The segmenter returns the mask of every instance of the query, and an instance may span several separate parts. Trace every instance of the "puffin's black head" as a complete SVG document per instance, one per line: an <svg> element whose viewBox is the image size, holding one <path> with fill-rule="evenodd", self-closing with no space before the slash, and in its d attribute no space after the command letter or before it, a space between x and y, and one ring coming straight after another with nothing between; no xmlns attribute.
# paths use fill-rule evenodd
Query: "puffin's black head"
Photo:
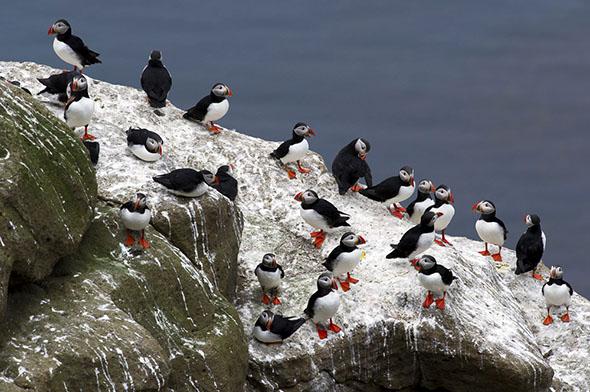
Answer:
<svg viewBox="0 0 590 392"><path fill-rule="evenodd" d="M206 170L199 171L203 177L204 181L208 184L207 185L211 186L215 181L213 173L207 170Z"/></svg>
<svg viewBox="0 0 590 392"><path fill-rule="evenodd" d="M321 274L318 278L317 282L317 286L318 290L326 291L327 290L336 289L337 291L338 287L336 281L333 276L330 272L326 272Z"/></svg>
<svg viewBox="0 0 590 392"><path fill-rule="evenodd" d="M365 244L366 242L365 238L359 235L357 235L352 232L348 232L344 234L343 234L341 238L340 243L344 246L351 248L356 246L357 245L361 244Z"/></svg>
<svg viewBox="0 0 590 392"><path fill-rule="evenodd" d="M64 19L60 19L55 22L50 27L48 31L48 35L61 34L63 34L70 30L71 28L70 24Z"/></svg>
<svg viewBox="0 0 590 392"><path fill-rule="evenodd" d="M400 179L405 183L403 184L408 184L412 186L414 186L414 173L413 169L409 166L405 166L400 169L399 174Z"/></svg>
<svg viewBox="0 0 590 392"><path fill-rule="evenodd" d="M262 330L270 330L274 318L274 314L271 310L266 310L261 313L255 324L255 326L259 326Z"/></svg>
<svg viewBox="0 0 590 392"><path fill-rule="evenodd" d="M87 90L88 86L87 79L82 75L75 75L72 80L70 84L70 88L72 92L79 92Z"/></svg>
<svg viewBox="0 0 590 392"><path fill-rule="evenodd" d="M262 260L262 264L267 267L274 268L277 266L276 257L275 255L271 253L268 253L264 255Z"/></svg>
<svg viewBox="0 0 590 392"><path fill-rule="evenodd" d="M431 211L428 211L423 214L421 218L420 225L423 226L432 227L438 218L444 214L440 212L435 213Z"/></svg>
<svg viewBox="0 0 590 392"><path fill-rule="evenodd" d="M435 267L437 263L435 258L433 256L427 255L423 255L418 261L416 264L416 268L418 271L429 270Z"/></svg>
<svg viewBox="0 0 590 392"><path fill-rule="evenodd" d="M143 208L147 206L147 198L145 194L141 193L137 193L135 197L134 204L134 208L137 210L141 208Z"/></svg>
<svg viewBox="0 0 590 392"><path fill-rule="evenodd" d="M454 202L454 197L450 187L447 186L443 184L441 184L436 188L435 195L436 199L443 201L445 201L451 204L455 203Z"/></svg>
<svg viewBox="0 0 590 392"><path fill-rule="evenodd" d="M491 214L496 212L496 208L495 206L491 201L487 200L483 200L476 203L472 206L472 210L480 213L486 215Z"/></svg>
<svg viewBox="0 0 590 392"><path fill-rule="evenodd" d="M293 128L293 133L299 136L306 137L313 136L316 134L314 130L306 124L302 122L298 122Z"/></svg>
<svg viewBox="0 0 590 392"><path fill-rule="evenodd" d="M530 227L541 224L540 223L540 219L538 215L534 214L527 214L525 217L525 224L529 227Z"/></svg>
<svg viewBox="0 0 590 392"><path fill-rule="evenodd" d="M421 180L418 187L418 191L421 193L429 194L431 192L435 192L435 188L433 183L429 180L428 179L425 179Z"/></svg>
<svg viewBox="0 0 590 392"><path fill-rule="evenodd" d="M232 91L228 86L223 83L218 83L214 84L211 90L211 93L219 97L230 97L233 95Z"/></svg>
<svg viewBox="0 0 590 392"><path fill-rule="evenodd" d="M361 160L365 160L366 158L367 153L370 151L371 147L369 143L366 139L360 138L355 141L353 141L354 151Z"/></svg>
<svg viewBox="0 0 590 392"><path fill-rule="evenodd" d="M231 164L227 164L229 165L223 165L219 167L217 171L216 176L231 175L233 174L233 170L235 169L235 165Z"/></svg>
<svg viewBox="0 0 590 392"><path fill-rule="evenodd" d="M550 270L550 278L557 279L561 279L563 276L563 270L561 266L552 266Z"/></svg>
<svg viewBox="0 0 590 392"><path fill-rule="evenodd" d="M295 196L295 199L303 204L308 205L315 203L319 198L316 192L312 190L305 190L307 191L297 193Z"/></svg>
<svg viewBox="0 0 590 392"><path fill-rule="evenodd" d="M162 57L162 55L160 51L158 50L153 50L150 55L150 60L161 61Z"/></svg>

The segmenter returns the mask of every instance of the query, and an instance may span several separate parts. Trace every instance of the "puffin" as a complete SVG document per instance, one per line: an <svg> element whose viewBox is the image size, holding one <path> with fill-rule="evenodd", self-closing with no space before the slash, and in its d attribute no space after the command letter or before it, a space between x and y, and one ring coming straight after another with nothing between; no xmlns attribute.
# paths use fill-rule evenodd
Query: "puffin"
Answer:
<svg viewBox="0 0 590 392"><path fill-rule="evenodd" d="M158 108L166 107L166 99L172 85L172 79L169 72L162 62L162 56L161 52L157 50L153 50L150 55L147 65L144 68L140 80L142 88L147 95L148 101L151 107Z"/></svg>
<svg viewBox="0 0 590 392"><path fill-rule="evenodd" d="M64 110L64 118L68 126L73 129L83 126L84 128L84 135L82 136L82 140L93 140L96 138L92 135L88 134L88 126L94 112L94 102L89 96L87 79L82 75L75 75L69 86L71 93Z"/></svg>
<svg viewBox="0 0 590 392"><path fill-rule="evenodd" d="M453 207L454 199L453 193L449 187L441 183L436 189L434 194L435 196L435 201L434 205L428 208L427 211L431 211L436 213L439 212L443 213L442 217L436 221L434 228L436 233L441 232L441 239L435 238L435 242L439 245L444 247L446 245L452 246L452 244L446 239L445 234L446 229L450 223L455 213L455 208Z"/></svg>
<svg viewBox="0 0 590 392"><path fill-rule="evenodd" d="M541 228L539 216L534 214L527 214L525 217L525 222L527 229L521 236L518 241L516 247L516 257L517 257L515 273L518 275L532 270L532 277L538 280L542 281L543 277L536 272L537 267L541 260L544 252L546 240L545 235Z"/></svg>
<svg viewBox="0 0 590 392"><path fill-rule="evenodd" d="M206 170L198 171L188 168L183 168L181 169L176 169L169 173L160 175L153 177L153 180L167 188L169 192L178 196L190 198L198 197L206 193L210 188L214 181L214 176L210 171Z"/></svg>
<svg viewBox="0 0 590 392"><path fill-rule="evenodd" d="M187 110L187 111L182 117L189 120L196 121L207 127L207 128L212 134L216 134L220 133L222 128L214 124L214 122L224 117L229 109L229 102L227 98L233 95L232 90L226 85L222 83L215 83L212 88L209 95L203 98L194 106Z"/></svg>
<svg viewBox="0 0 590 392"><path fill-rule="evenodd" d="M498 253L491 255L494 261L501 262L502 260L501 252L502 246L507 238L508 231L503 221L496 217L496 207L490 200L483 200L476 203L472 206L472 210L481 214L480 218L477 221L475 227L480 239L485 242L485 250L478 252L483 256L489 256L488 243L489 243L499 246Z"/></svg>
<svg viewBox="0 0 590 392"><path fill-rule="evenodd" d="M215 189L220 193L232 201L235 201L238 193L238 181L232 176L234 167L233 163L228 165L224 165L219 167L214 178L214 182L212 186Z"/></svg>
<svg viewBox="0 0 590 392"><path fill-rule="evenodd" d="M388 178L376 185L360 190L360 194L372 200L386 203L388 211L394 216L400 219L403 219L403 212L407 211L399 203L408 199L413 194L415 187L414 176L414 172L412 168L408 166L404 166L399 171L399 175Z"/></svg>
<svg viewBox="0 0 590 392"><path fill-rule="evenodd" d="M276 159L287 172L289 179L296 179L296 173L288 167L288 163L296 162L298 171L301 173L309 173L311 169L303 167L300 162L309 150L309 145L306 138L316 134L315 130L310 127L306 124L302 122L297 122L293 128L292 134L292 138L280 144L280 146L269 155L273 158Z"/></svg>
<svg viewBox="0 0 590 392"><path fill-rule="evenodd" d="M121 205L119 213L120 218L126 230L127 236L125 241L125 245L130 247L134 245L136 241L133 235L133 232L140 232L139 244L145 249L149 248L149 244L145 237L145 228L149 225L151 218L151 212L147 205L147 199L145 194L141 193L137 193L134 200L125 203Z"/></svg>
<svg viewBox="0 0 590 392"><path fill-rule="evenodd" d="M411 202L406 209L406 213L410 221L415 224L419 223L422 216L426 209L435 204L430 195L435 190L434 184L429 179L424 179L419 182L418 186L416 199Z"/></svg>
<svg viewBox="0 0 590 392"><path fill-rule="evenodd" d="M84 140L83 143L86 148L87 148L89 155L90 160L93 165L96 166L99 160L100 146L99 142L95 141L88 140Z"/></svg>
<svg viewBox="0 0 590 392"><path fill-rule="evenodd" d="M337 284L331 273L327 272L321 274L317 280L317 290L310 298L304 313L313 321L316 326L317 332L320 339L326 339L328 335L325 323L328 323L328 329L335 333L339 333L341 329L338 325L334 324L332 319L335 315L340 305L340 297L337 291Z"/></svg>
<svg viewBox="0 0 590 392"><path fill-rule="evenodd" d="M370 168L366 161L366 157L371 147L368 141L362 138L359 138L352 141L339 151L332 164L332 171L338 185L339 194L344 195L350 188L354 193L359 191L364 188L356 182L363 176L368 187L372 187L372 176Z"/></svg>
<svg viewBox="0 0 590 392"><path fill-rule="evenodd" d="M340 244L331 251L323 264L336 278L339 282L342 290L346 292L350 289L350 284L356 284L360 280L351 277L351 272L366 256L365 251L356 246L361 245L366 243L365 238L352 232L347 232L340 238ZM345 274L347 278L341 279Z"/></svg>
<svg viewBox="0 0 590 392"><path fill-rule="evenodd" d="M74 70L80 70L80 73L87 66L101 62L98 58L99 54L89 49L80 38L72 34L71 25L64 19L59 19L48 29L48 35L56 35L53 42L53 48L58 57L65 62L74 66Z"/></svg>
<svg viewBox="0 0 590 392"><path fill-rule="evenodd" d="M36 94L39 95L45 93L55 95L57 95L58 100L63 103L67 102L68 98L68 86L72 81L74 77L80 75L79 71L68 71L49 76L48 78L37 78L38 81L46 87Z"/></svg>
<svg viewBox="0 0 590 392"><path fill-rule="evenodd" d="M162 146L164 142L161 137L157 133L141 128L130 128L126 131L128 148L132 154L143 161L152 162L159 160L162 156L163 150Z"/></svg>
<svg viewBox="0 0 590 392"><path fill-rule="evenodd" d="M263 304L268 305L272 302L273 305L279 305L281 302L278 296L280 288L281 282L285 275L282 267L277 263L275 254L269 253L264 255L261 263L257 265L254 272L260 284L263 293L262 302Z"/></svg>
<svg viewBox="0 0 590 392"><path fill-rule="evenodd" d="M559 266L552 266L550 270L550 279L542 287L542 293L546 303L547 311L547 315L543 322L544 325L548 325L554 322L550 312L552 307L566 307L566 312L560 316L562 322L570 322L569 309L571 302L571 297L573 294L573 288L569 283L562 279L563 275L563 269Z"/></svg>
<svg viewBox="0 0 590 392"><path fill-rule="evenodd" d="M259 317L256 322L253 329L253 336L260 342L269 344L272 343L280 343L291 336L306 322L305 318L295 316L285 317L279 314L275 314L269 310L264 310Z"/></svg>
<svg viewBox="0 0 590 392"><path fill-rule="evenodd" d="M415 267L418 271L418 278L419 284L427 290L427 295L422 305L425 308L429 308L436 301L436 308L444 311L446 294L448 288L456 278L453 274L452 271L437 263L436 259L430 255L423 255L417 262Z"/></svg>
<svg viewBox="0 0 590 392"><path fill-rule="evenodd" d="M351 226L347 222L349 215L338 210L333 204L326 200L319 198L316 192L312 190L306 190L295 195L295 199L301 203L300 210L300 214L304 221L317 230L310 233L314 240L314 244L316 248L320 248L325 240L326 232L330 232L335 228L340 227Z"/></svg>
<svg viewBox="0 0 590 392"><path fill-rule="evenodd" d="M443 214L440 212L435 213L431 211L427 211L423 215L419 224L409 229L401 238L398 244L392 244L393 251L386 256L387 259L402 258L406 258L410 259L410 263L415 266L417 261L416 256L426 251L434 242L435 236L434 227L435 223Z"/></svg>

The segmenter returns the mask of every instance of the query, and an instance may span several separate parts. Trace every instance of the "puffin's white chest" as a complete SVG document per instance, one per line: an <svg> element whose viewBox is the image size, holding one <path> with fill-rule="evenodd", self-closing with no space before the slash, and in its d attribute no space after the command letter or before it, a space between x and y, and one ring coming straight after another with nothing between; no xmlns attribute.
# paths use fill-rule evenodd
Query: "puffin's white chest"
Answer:
<svg viewBox="0 0 590 392"><path fill-rule="evenodd" d="M388 199L386 203L398 203L406 200L411 197L414 191L415 187L416 186L401 186L397 195L390 199Z"/></svg>
<svg viewBox="0 0 590 392"><path fill-rule="evenodd" d="M258 326L255 326L253 330L253 334L256 339L262 342L267 343L273 343L282 342L282 338L277 334L271 332L267 330L266 331L262 330L262 328Z"/></svg>
<svg viewBox="0 0 590 392"><path fill-rule="evenodd" d="M203 119L203 123L213 122L218 120L225 116L229 109L229 100L225 99L218 103L211 103L207 109L207 113Z"/></svg>
<svg viewBox="0 0 590 392"><path fill-rule="evenodd" d="M430 209L433 213L441 212L443 215L436 220L434 225L435 231L441 231L445 229L450 223L455 213L455 208L450 204L444 204L439 207Z"/></svg>
<svg viewBox="0 0 590 392"><path fill-rule="evenodd" d="M143 213L136 212L132 212L126 209L120 210L120 216L121 220L126 228L130 230L137 231L143 230L149 225L151 217L151 212L147 207Z"/></svg>
<svg viewBox="0 0 590 392"><path fill-rule="evenodd" d="M339 307L340 303L340 298L337 292L332 290L330 293L322 297L318 298L315 302L313 310L314 310L314 314L313 321L316 323L323 323L327 321L335 315Z"/></svg>
<svg viewBox="0 0 590 392"><path fill-rule="evenodd" d="M193 197L198 197L202 195L207 192L211 188L204 182L200 182L192 191L188 192L185 192L177 190L167 188L170 193L174 194L179 196L192 198Z"/></svg>
<svg viewBox="0 0 590 392"><path fill-rule="evenodd" d="M498 223L494 222L487 222L481 219L478 219L475 226L478 234L481 239L485 242L500 246L502 246L504 242L504 232L502 227Z"/></svg>
<svg viewBox="0 0 590 392"><path fill-rule="evenodd" d="M350 252L344 252L339 255L334 262L333 272L334 276L339 276L347 273L352 271L359 263L361 259L363 252L361 249L358 248Z"/></svg>
<svg viewBox="0 0 590 392"><path fill-rule="evenodd" d="M434 242L435 237L435 233L434 231L432 232L424 233L419 237L416 250L409 255L410 260L411 259L422 253L431 247Z"/></svg>
<svg viewBox="0 0 590 392"><path fill-rule="evenodd" d="M550 285L546 284L543 291L546 304L554 306L569 306L571 303L571 297L569 293L569 288L564 284L561 285L555 284Z"/></svg>
<svg viewBox="0 0 590 392"><path fill-rule="evenodd" d="M265 271L259 268L256 272L257 277L260 284L263 289L271 289L279 287L281 283L281 272L279 268L275 271Z"/></svg>
<svg viewBox="0 0 590 392"><path fill-rule="evenodd" d="M128 145L129 150L137 157L143 161L152 162L159 160L161 157L159 153L153 153L148 151L144 145L134 144L129 146Z"/></svg>
<svg viewBox="0 0 590 392"><path fill-rule="evenodd" d="M284 163L295 162L302 159L305 156L309 149L308 141L304 138L301 142L291 145L286 156L280 159Z"/></svg>
<svg viewBox="0 0 590 392"><path fill-rule="evenodd" d="M427 290L432 292L436 294L442 295L443 292L446 291L446 285L443 283L441 275L438 273L434 273L427 275L422 273L418 273L418 280L421 286Z"/></svg>
<svg viewBox="0 0 590 392"><path fill-rule="evenodd" d="M304 221L311 226L317 229L321 229L322 230L327 231L331 230L326 221L325 218L313 209L308 209L300 208L300 214Z"/></svg>
<svg viewBox="0 0 590 392"><path fill-rule="evenodd" d="M80 100L72 102L68 107L64 115L67 125L72 128L78 127L85 126L89 124L91 119L94 112L94 102L91 98L82 97Z"/></svg>
<svg viewBox="0 0 590 392"><path fill-rule="evenodd" d="M416 224L419 224L422 216L427 208L433 205L434 205L434 201L432 199L428 198L420 202L415 203L413 213L410 217L410 221Z"/></svg>
<svg viewBox="0 0 590 392"><path fill-rule="evenodd" d="M53 48L58 57L67 63L75 66L82 70L83 67L80 60L78 55L71 48L71 47L55 38L54 39L53 44Z"/></svg>

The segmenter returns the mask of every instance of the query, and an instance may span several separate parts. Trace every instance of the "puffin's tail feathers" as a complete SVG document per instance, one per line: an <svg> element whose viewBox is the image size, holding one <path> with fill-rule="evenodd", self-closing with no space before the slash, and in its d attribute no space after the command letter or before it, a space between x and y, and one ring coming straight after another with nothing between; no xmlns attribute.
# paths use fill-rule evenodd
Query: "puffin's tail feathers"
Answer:
<svg viewBox="0 0 590 392"><path fill-rule="evenodd" d="M383 197L379 196L375 190L371 188L365 188L367 189L360 190L359 193L364 196L372 200L382 202L386 200L383 200Z"/></svg>
<svg viewBox="0 0 590 392"><path fill-rule="evenodd" d="M388 259L398 258L402 258L403 257L398 250L398 245L396 244L391 244L391 246L393 249L393 251L389 253L386 257Z"/></svg>
<svg viewBox="0 0 590 392"><path fill-rule="evenodd" d="M151 107L156 108L162 108L166 106L166 102L165 100L163 101L154 100L154 99L148 97L149 103Z"/></svg>
<svg viewBox="0 0 590 392"><path fill-rule="evenodd" d="M333 227L346 227L351 225L346 221L351 218L347 216L340 216L332 226Z"/></svg>
<svg viewBox="0 0 590 392"><path fill-rule="evenodd" d="M158 183L166 187L170 187L171 183L166 173L162 175L160 175L152 177L153 180Z"/></svg>
<svg viewBox="0 0 590 392"><path fill-rule="evenodd" d="M294 317L289 317L287 327L286 325L285 330L282 334L284 339L294 334L307 320L305 317L302 317L295 319L295 315Z"/></svg>

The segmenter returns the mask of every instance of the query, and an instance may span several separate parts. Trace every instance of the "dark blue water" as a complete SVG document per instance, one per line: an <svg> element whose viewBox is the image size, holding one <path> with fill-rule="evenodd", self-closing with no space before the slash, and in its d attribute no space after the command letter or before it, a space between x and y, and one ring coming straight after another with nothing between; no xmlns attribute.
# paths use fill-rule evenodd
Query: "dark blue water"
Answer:
<svg viewBox="0 0 590 392"><path fill-rule="evenodd" d="M483 197L493 200L510 231L510 247L524 229L521 216L528 211L540 214L548 240L545 263L564 265L567 278L578 291L590 296L590 268L586 248L590 245L587 197L590 191L587 131L590 124L590 22L590 7L582 1L563 0L491 1L306 1L283 3L272 1L209 2L181 1L168 2L126 1L37 1L3 3L0 18L3 59L36 61L59 67L65 66L54 54L46 30L53 21L64 16L91 48L101 53L103 64L90 68L89 75L115 83L138 86L140 73L151 49L161 49L175 82L170 98L178 107L190 107L217 81L227 82L235 92L230 112L221 124L264 138L278 140L287 137L296 121L308 121L320 134L310 142L330 162L341 145L361 135L374 143L369 159L377 179L392 175L405 163L414 167L418 178L427 177L453 187L458 210L449 233L476 237L470 205Z"/></svg>

